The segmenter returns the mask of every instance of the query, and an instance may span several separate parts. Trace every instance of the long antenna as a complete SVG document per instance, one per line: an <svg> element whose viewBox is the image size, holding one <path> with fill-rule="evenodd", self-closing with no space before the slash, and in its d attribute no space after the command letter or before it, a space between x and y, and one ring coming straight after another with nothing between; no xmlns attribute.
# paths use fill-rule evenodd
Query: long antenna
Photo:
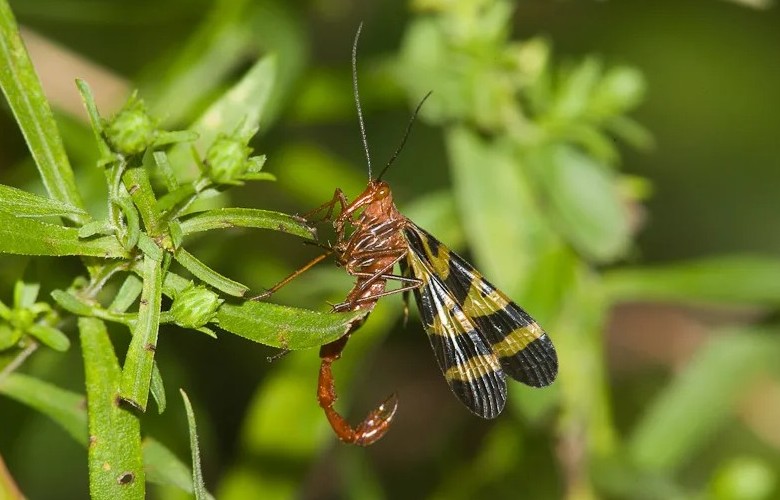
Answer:
<svg viewBox="0 0 780 500"><path fill-rule="evenodd" d="M357 47L363 24L361 21L354 39L352 50L352 70L353 90L359 122L361 137L367 162L369 180L372 180L372 168L370 155L367 138L362 110L360 102L358 86L357 67L356 59L357 57Z"/></svg>
<svg viewBox="0 0 780 500"><path fill-rule="evenodd" d="M382 170L376 180L380 180L399 155L403 148L406 142L412 127L421 108L425 102L433 92L429 91L421 100L414 111L408 123L402 138L401 142L388 162Z"/></svg>

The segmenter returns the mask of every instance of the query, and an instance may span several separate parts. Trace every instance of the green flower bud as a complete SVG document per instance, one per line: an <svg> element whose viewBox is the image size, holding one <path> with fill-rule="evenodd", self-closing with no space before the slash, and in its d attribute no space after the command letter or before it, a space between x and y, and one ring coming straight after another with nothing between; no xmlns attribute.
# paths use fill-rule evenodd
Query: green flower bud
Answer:
<svg viewBox="0 0 780 500"><path fill-rule="evenodd" d="M5 323L0 323L0 351L8 349L15 346L21 338L22 334L21 330L12 328L11 326Z"/></svg>
<svg viewBox="0 0 780 500"><path fill-rule="evenodd" d="M140 154L152 145L157 135L156 123L148 113L142 100L133 95L119 112L103 126L106 138L114 151L124 155Z"/></svg>
<svg viewBox="0 0 780 500"><path fill-rule="evenodd" d="M171 307L170 311L175 323L181 327L196 329L201 327L213 319L218 308L224 300L219 298L217 294L209 290L204 285L195 286L191 284L176 296Z"/></svg>
<svg viewBox="0 0 780 500"><path fill-rule="evenodd" d="M229 136L220 136L213 143L206 152L206 161L210 178L217 183L232 183L240 180L241 176L246 173L251 165L247 158L252 151L240 138Z"/></svg>

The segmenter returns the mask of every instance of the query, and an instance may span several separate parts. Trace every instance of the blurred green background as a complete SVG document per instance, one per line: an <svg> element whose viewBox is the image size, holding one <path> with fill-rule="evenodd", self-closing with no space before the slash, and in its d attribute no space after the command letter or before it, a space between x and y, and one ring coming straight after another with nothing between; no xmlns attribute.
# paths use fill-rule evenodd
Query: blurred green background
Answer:
<svg viewBox="0 0 780 500"><path fill-rule="evenodd" d="M317 351L294 352L269 364L273 350L224 333L216 340L173 327L162 330L157 355L169 392L183 386L196 406L207 486L219 498L692 498L780 499L780 386L775 360L780 351L777 311L780 304L780 207L777 196L780 181L780 11L770 4L717 1L520 1L510 4L509 38L549 46L552 76L595 56L605 68L632 67L639 105L620 108L642 127L627 141L608 139L618 155L599 157L592 143L565 138L603 161L616 185L622 186L631 240L623 250L598 259L567 239L578 230L555 228L568 243L554 260L523 260L522 251L500 236L480 238L466 179L484 175L478 154L460 168L451 161L465 142L455 128L464 122L479 141L512 134L501 126L449 114L447 79L415 58L431 47L412 37L437 9L458 13L458 2L346 1L151 1L23 0L10 2L20 24L32 31L28 44L52 102L83 194L93 215L105 210L102 176L94 166L97 155L71 78L87 78L104 115L116 110L134 87L166 124L184 127L264 53L277 53L279 73L271 108L253 145L279 180L230 190L224 204L304 213L343 188L350 199L364 187L366 176L349 78L350 46L358 23L365 23L357 59L369 138L375 163L381 166L399 141L412 107L428 89L434 93L400 158L387 175L401 210L466 256L540 320L561 350L562 378L549 390L512 387L507 411L494 422L481 421L461 407L445 386L415 313L404 328L398 298L385 299L351 342L337 370L341 409L355 420L395 389L402 398L395 425L382 441L367 449L345 447L333 439L315 401ZM49 419L9 399L0 398L0 455L28 498L79 498L88 495L85 451ZM201 238L192 251L219 271L260 291L315 255L317 250L279 233L235 231ZM324 263L273 297L274 302L322 310L343 298L351 283L342 271ZM4 256L0 257L0 299L9 299L15 279L41 280L44 291L65 287L79 271L79 261ZM9 111L0 113L0 183L42 192L26 147ZM21 370L83 393L83 369L77 348L63 355L41 350ZM145 414L142 428L186 459L189 445L184 412L173 403L163 415ZM511 282L513 258L543 274L522 284ZM154 498L180 498L176 490L155 487ZM560 205L548 185L542 211ZM63 47L85 67L61 63ZM507 213L517 226L527 223L526 213ZM120 353L126 336L114 336ZM447 70L449 60L433 63Z"/></svg>

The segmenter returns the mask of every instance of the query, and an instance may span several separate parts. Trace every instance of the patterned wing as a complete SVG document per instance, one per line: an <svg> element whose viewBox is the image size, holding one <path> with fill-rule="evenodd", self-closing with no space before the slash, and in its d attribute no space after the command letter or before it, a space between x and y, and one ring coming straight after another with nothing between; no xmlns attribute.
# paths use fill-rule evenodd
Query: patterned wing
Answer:
<svg viewBox="0 0 780 500"><path fill-rule="evenodd" d="M551 340L544 331L528 314L492 285L477 271L461 257L447 248L423 229L409 222L403 232L410 246L410 255L414 255L436 278L445 294L458 305L461 312L475 328L476 332L490 347L491 352L497 357L504 372L514 379L531 386L542 387L553 382L557 375L558 365L557 355Z"/></svg>
<svg viewBox="0 0 780 500"><path fill-rule="evenodd" d="M404 273L420 280L422 284L414 292L423 323L438 363L452 391L461 402L475 414L484 418L494 418L504 409L507 392L505 378L499 362L484 339L477 332L475 326L464 313L440 280L426 263L415 252L410 252L405 261L401 261L401 266Z"/></svg>

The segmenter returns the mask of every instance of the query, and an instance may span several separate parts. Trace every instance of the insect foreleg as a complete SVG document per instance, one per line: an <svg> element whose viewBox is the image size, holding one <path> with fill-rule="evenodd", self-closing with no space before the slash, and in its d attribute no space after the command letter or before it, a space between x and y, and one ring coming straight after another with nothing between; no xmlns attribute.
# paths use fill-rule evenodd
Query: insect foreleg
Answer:
<svg viewBox="0 0 780 500"><path fill-rule="evenodd" d="M343 192L340 188L336 188L332 199L319 206L303 215L302 218L309 221L332 220L333 216L333 210L337 203L340 205L339 214L349 205ZM325 216L319 219L313 217L324 210L327 209Z"/></svg>

